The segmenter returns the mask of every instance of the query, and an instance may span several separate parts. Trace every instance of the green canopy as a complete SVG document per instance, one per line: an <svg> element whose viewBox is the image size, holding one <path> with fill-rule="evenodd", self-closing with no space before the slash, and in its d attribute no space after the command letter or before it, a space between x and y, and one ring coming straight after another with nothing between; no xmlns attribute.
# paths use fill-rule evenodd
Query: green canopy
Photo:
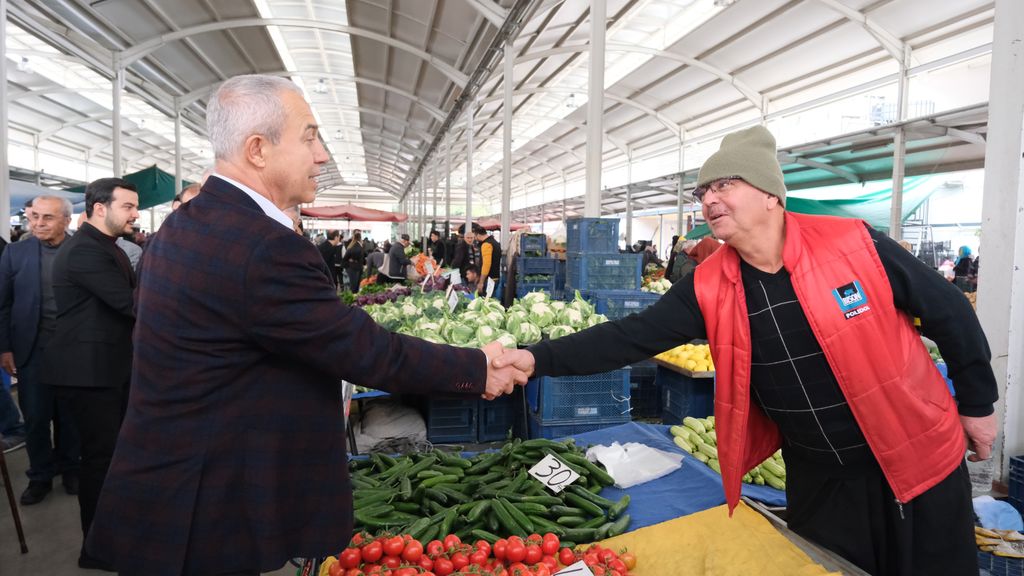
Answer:
<svg viewBox="0 0 1024 576"><path fill-rule="evenodd" d="M892 191L890 187L852 198L844 198L817 200L787 195L786 209L796 213L826 215L859 218L864 220L873 227L882 231L888 231ZM919 208L935 190L935 188L922 186L929 178L923 177L906 178L904 183L901 221L905 220ZM685 235L686 239L699 239L710 234L710 227L706 224L701 224Z"/></svg>
<svg viewBox="0 0 1024 576"><path fill-rule="evenodd" d="M154 165L140 171L122 176L123 179L129 181L137 187L139 195L139 210L145 209L172 201L174 197L179 191L175 189L175 177ZM85 186L78 186L67 191L85 193ZM189 186L192 182L183 180L182 187Z"/></svg>

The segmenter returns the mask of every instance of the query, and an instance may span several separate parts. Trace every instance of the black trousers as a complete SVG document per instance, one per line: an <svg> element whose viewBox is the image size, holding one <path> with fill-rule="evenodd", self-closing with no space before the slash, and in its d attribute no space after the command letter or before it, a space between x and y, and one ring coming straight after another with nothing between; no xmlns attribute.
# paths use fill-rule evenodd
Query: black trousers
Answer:
<svg viewBox="0 0 1024 576"><path fill-rule="evenodd" d="M128 396L128 387L126 382L123 386L107 388L89 387L55 386L57 397L67 403L79 432L81 447L81 460L79 476L79 501L83 543L87 537L95 512L99 497L114 451L120 427L126 411Z"/></svg>
<svg viewBox="0 0 1024 576"><path fill-rule="evenodd" d="M362 267L358 268L348 268L347 271L348 276L350 285L350 291L355 294L359 292L360 284L362 273ZM339 286L341 286L341 282L339 280Z"/></svg>
<svg viewBox="0 0 1024 576"><path fill-rule="evenodd" d="M838 474L831 468L786 457L787 522L790 528L802 536L834 552L875 576L975 576L979 573L973 532L974 516L969 475L964 463L938 484L908 503L898 504L876 461Z"/></svg>

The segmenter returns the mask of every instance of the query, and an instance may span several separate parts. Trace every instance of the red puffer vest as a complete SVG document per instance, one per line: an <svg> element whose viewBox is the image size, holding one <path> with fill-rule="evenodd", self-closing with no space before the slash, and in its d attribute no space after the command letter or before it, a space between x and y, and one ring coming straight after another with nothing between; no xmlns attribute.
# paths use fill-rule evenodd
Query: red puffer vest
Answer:
<svg viewBox="0 0 1024 576"><path fill-rule="evenodd" d="M955 403L914 328L910 317L895 308L891 288L875 247L861 220L786 213L783 262L809 323L869 445L899 502L908 502L948 476L962 461L966 447ZM773 453L782 444L778 428L758 409L751 409L750 388L751 352L749 326L738 253L726 245L695 269L696 296L704 318L716 369L715 417L721 472L730 513L739 501L742 475Z"/></svg>

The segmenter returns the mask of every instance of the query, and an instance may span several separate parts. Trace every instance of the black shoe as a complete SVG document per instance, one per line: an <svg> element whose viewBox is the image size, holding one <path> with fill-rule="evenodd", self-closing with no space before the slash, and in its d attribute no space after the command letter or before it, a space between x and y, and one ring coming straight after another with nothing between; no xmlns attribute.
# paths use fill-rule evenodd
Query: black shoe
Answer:
<svg viewBox="0 0 1024 576"><path fill-rule="evenodd" d="M25 506L34 505L39 503L44 500L46 496L52 489L52 482L31 481L20 497L20 503Z"/></svg>
<svg viewBox="0 0 1024 576"><path fill-rule="evenodd" d="M64 474L62 477L62 484L67 495L79 495L79 476L76 474Z"/></svg>
<svg viewBox="0 0 1024 576"><path fill-rule="evenodd" d="M89 569L106 571L111 572L116 572L115 568L110 564L100 560L87 554L83 550L80 554L78 561L78 566L83 569Z"/></svg>

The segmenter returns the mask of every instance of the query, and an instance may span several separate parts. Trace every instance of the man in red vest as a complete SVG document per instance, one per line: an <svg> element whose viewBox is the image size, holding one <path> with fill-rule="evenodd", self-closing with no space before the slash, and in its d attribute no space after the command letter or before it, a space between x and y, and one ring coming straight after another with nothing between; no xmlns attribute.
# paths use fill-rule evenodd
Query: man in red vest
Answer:
<svg viewBox="0 0 1024 576"><path fill-rule="evenodd" d="M968 448L972 462L990 457L997 430L993 404L998 398L988 344L971 306L958 290L888 237L856 219L803 215L785 211L786 190L772 134L760 126L727 135L718 151L702 167L694 193L714 234L726 243L644 312L495 359L496 366L512 363L529 374L554 375L598 373L636 362L696 338L708 338L716 366L715 409L719 459L726 500L732 510L739 501L742 475L781 447L787 464L787 522L792 530L852 561L871 574L977 575L970 483L963 456ZM913 318L921 318L921 330L939 345L957 396L953 399L914 327Z"/></svg>

